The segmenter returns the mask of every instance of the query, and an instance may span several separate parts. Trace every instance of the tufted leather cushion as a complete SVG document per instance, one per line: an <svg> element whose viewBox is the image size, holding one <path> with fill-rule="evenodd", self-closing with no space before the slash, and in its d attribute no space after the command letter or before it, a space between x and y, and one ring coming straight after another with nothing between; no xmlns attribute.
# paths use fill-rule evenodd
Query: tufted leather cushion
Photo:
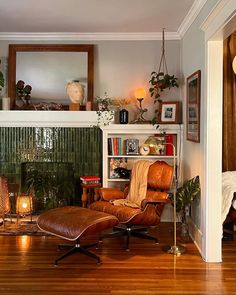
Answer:
<svg viewBox="0 0 236 295"><path fill-rule="evenodd" d="M38 217L37 224L40 229L44 231L59 237L69 240L74 241L83 236L91 234L95 234L106 229L111 228L118 224L118 219L114 216L101 212L90 210L90 209L73 206L65 206L67 207L56 208L45 212Z"/></svg>
<svg viewBox="0 0 236 295"><path fill-rule="evenodd" d="M162 161L156 161L149 167L148 178L148 187L154 188L158 188L160 190L167 190L170 188L173 178L173 167L167 164L166 162Z"/></svg>

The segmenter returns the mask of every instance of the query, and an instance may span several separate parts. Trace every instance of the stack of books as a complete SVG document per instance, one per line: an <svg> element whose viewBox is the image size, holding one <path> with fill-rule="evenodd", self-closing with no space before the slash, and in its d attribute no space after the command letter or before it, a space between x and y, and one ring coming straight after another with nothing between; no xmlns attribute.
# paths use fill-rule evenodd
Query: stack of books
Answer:
<svg viewBox="0 0 236 295"><path fill-rule="evenodd" d="M88 184L86 185L91 184L96 184L100 183L100 177L96 176L81 176L80 179L82 182L82 184Z"/></svg>

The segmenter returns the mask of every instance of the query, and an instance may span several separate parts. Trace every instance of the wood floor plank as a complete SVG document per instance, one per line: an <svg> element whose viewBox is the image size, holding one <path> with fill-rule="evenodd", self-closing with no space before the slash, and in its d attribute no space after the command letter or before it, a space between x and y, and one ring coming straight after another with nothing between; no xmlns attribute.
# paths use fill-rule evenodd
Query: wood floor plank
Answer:
<svg viewBox="0 0 236 295"><path fill-rule="evenodd" d="M158 230L152 228L152 234L159 236L160 244L155 244L151 241L142 240L137 238L131 238L131 252L124 251L124 238L109 239L105 240L100 249L90 249L101 257L102 265L97 265L95 260L78 253L59 262L59 266L54 268L53 261L63 252L58 250L57 245L63 241L55 237L49 236L0 236L0 295L26 294L35 295L86 294L90 295L97 294L123 295L144 294L152 295L157 294L193 295L212 294L236 294L236 241L224 242L223 247L223 263L205 263L202 259L193 243L186 244L187 253L177 257L162 251L162 247L167 244L171 245L172 237L171 227L168 231L160 226ZM95 237L83 241L86 242L94 241Z"/></svg>

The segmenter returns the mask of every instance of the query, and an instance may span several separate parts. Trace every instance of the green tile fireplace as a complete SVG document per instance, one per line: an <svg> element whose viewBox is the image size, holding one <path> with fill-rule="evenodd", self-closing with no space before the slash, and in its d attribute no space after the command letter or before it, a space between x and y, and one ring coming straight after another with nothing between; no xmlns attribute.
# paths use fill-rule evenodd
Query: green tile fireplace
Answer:
<svg viewBox="0 0 236 295"><path fill-rule="evenodd" d="M65 127L0 127L0 175L6 175L10 184L19 184L19 188L20 192L26 192L29 190L34 193L35 205L38 211L59 206L70 204L80 204L81 196L80 175L97 175L101 176L102 158L102 138L101 129L94 127Z"/></svg>

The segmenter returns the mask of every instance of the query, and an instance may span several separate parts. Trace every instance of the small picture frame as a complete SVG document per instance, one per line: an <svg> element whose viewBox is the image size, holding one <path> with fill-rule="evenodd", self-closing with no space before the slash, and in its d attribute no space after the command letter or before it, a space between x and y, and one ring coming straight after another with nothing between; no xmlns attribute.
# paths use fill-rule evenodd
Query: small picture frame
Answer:
<svg viewBox="0 0 236 295"><path fill-rule="evenodd" d="M126 154L129 155L138 155L139 153L139 140L137 139L127 139L126 142Z"/></svg>
<svg viewBox="0 0 236 295"><path fill-rule="evenodd" d="M199 70L190 75L187 79L187 89L186 110L186 123L187 129L186 127L187 135L187 140L199 143L200 141L200 95L201 71Z"/></svg>
<svg viewBox="0 0 236 295"><path fill-rule="evenodd" d="M179 108L180 102L176 101L170 101L166 102L161 102L160 104L159 123L164 124L174 124L179 123Z"/></svg>

